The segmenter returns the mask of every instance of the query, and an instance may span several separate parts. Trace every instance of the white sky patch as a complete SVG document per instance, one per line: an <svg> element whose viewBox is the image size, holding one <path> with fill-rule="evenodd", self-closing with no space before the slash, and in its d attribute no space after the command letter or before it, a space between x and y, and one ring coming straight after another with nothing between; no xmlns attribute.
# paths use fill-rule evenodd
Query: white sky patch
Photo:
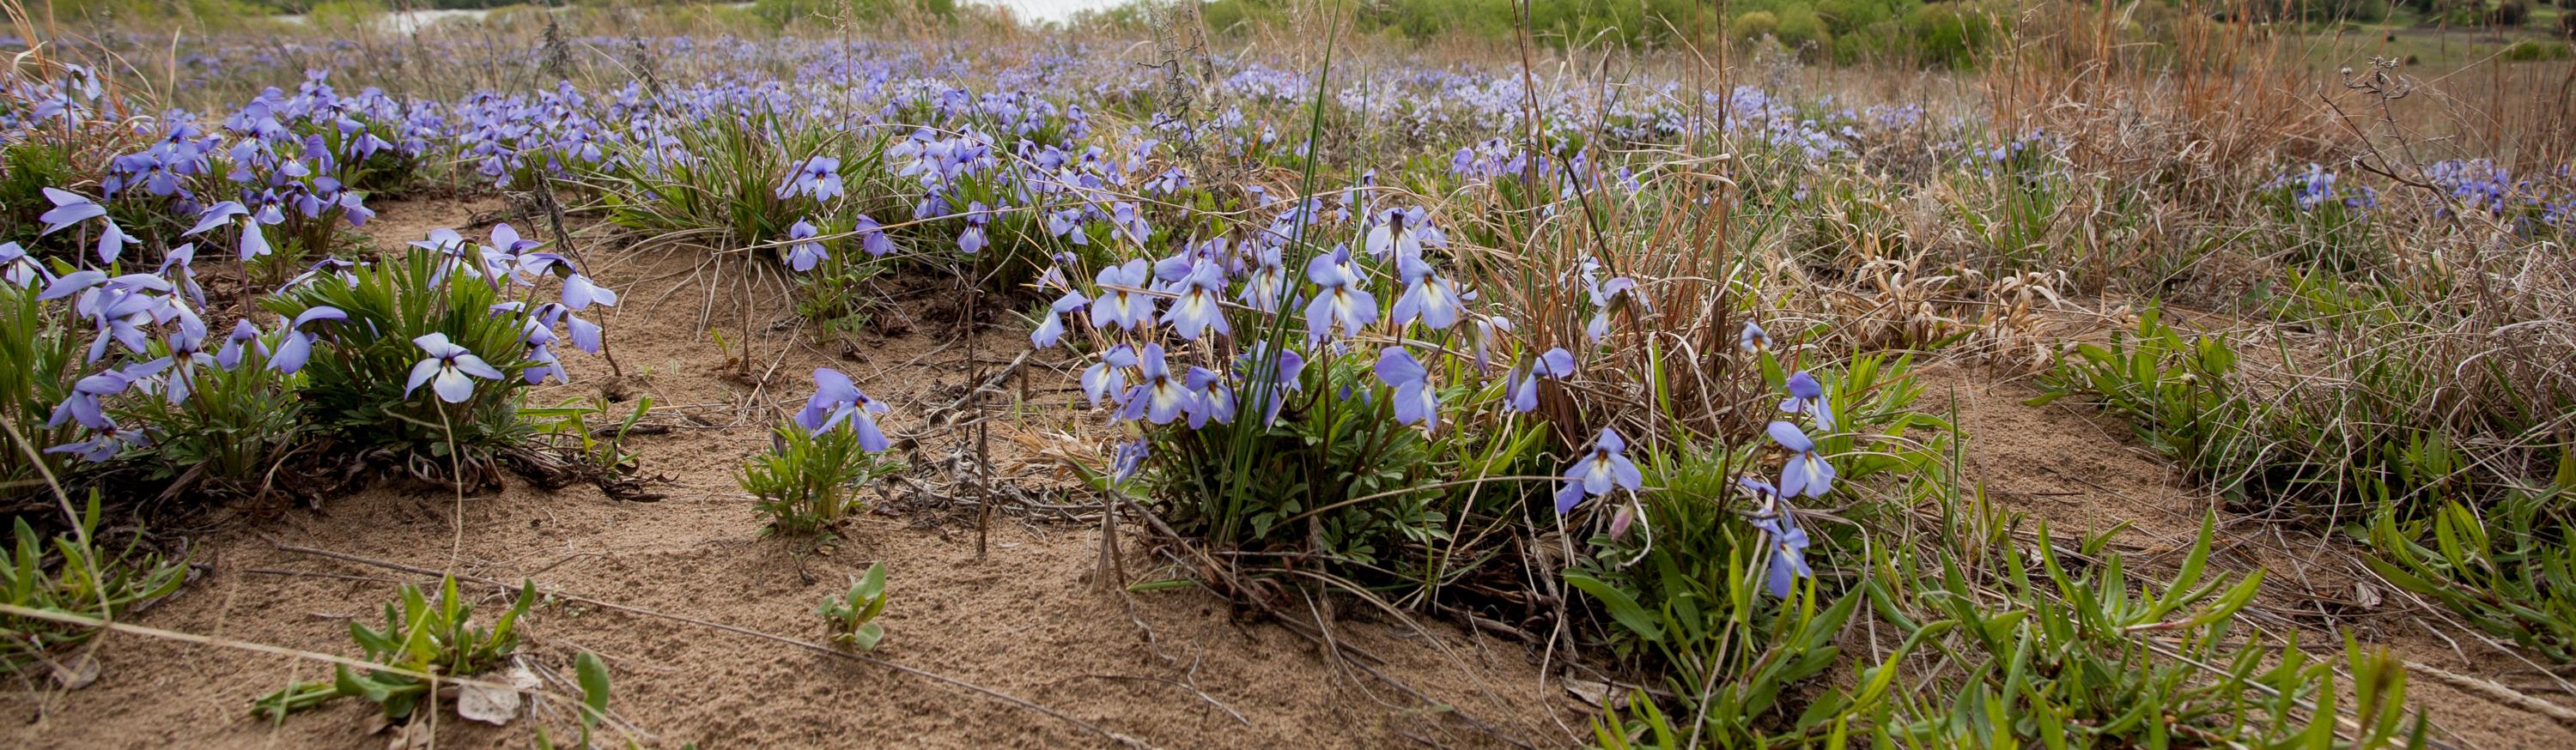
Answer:
<svg viewBox="0 0 2576 750"><path fill-rule="evenodd" d="M1078 11L1110 8L1122 4L1126 0L968 0L973 2L1010 8L1024 21L1065 21Z"/></svg>

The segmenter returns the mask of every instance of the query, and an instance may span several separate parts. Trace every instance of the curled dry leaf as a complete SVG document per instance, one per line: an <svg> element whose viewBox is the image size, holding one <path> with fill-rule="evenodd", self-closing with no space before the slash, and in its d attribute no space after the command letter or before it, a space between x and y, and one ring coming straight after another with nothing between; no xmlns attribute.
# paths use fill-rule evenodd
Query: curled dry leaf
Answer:
<svg viewBox="0 0 2576 750"><path fill-rule="evenodd" d="M77 690L88 686L96 681L100 675L100 666L98 660L89 652L81 651L59 661L53 662L51 666L51 676L56 685L64 690Z"/></svg>
<svg viewBox="0 0 2576 750"><path fill-rule="evenodd" d="M524 666L515 666L503 676L510 688L502 688L471 684L460 686L456 709L459 717L494 725L504 725L517 718L522 702L522 693L532 691L541 685L538 678Z"/></svg>
<svg viewBox="0 0 2576 750"><path fill-rule="evenodd" d="M394 727L386 745L387 750L429 750L435 746L435 730L430 721L415 721L408 724Z"/></svg>
<svg viewBox="0 0 2576 750"><path fill-rule="evenodd" d="M1559 680L1564 688L1577 700L1587 706L1603 706L1607 700L1612 708L1625 708L1628 703L1627 693L1611 683L1580 678L1568 672Z"/></svg>

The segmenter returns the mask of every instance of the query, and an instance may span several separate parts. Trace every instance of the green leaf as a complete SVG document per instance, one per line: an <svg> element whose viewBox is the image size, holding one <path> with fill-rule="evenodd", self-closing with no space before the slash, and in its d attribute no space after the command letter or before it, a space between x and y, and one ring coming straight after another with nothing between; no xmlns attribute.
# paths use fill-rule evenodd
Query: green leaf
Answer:
<svg viewBox="0 0 2576 750"><path fill-rule="evenodd" d="M1648 641L1661 641L1664 633L1653 618L1629 593L1580 571L1569 570L1563 574L1565 581L1570 585L1592 596L1608 610L1614 620Z"/></svg>
<svg viewBox="0 0 2576 750"><path fill-rule="evenodd" d="M884 562L880 561L871 565L861 579L857 593L863 597L873 599L884 591L887 574Z"/></svg>
<svg viewBox="0 0 2576 750"><path fill-rule="evenodd" d="M611 697L611 689L609 673L601 659L591 652L583 651L576 658L576 679L583 691L583 703L587 709L586 718L604 715Z"/></svg>
<svg viewBox="0 0 2576 750"><path fill-rule="evenodd" d="M2398 588L2421 595L2438 595L2443 589L2406 569L2373 555L2362 555L2361 559L2371 570Z"/></svg>
<svg viewBox="0 0 2576 750"><path fill-rule="evenodd" d="M513 635L515 623L530 610L537 598L537 593L532 580L524 579L518 598L512 608L497 621L488 641L494 645L515 644ZM508 649L502 649L501 654L505 655Z"/></svg>

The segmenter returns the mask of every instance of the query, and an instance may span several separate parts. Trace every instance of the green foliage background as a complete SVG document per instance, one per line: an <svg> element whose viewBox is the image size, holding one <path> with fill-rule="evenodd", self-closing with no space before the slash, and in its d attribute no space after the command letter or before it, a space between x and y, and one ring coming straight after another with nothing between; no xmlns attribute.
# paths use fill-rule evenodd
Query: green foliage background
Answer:
<svg viewBox="0 0 2576 750"><path fill-rule="evenodd" d="M1723 7L1686 0L1570 0L1531 4L1529 24L1542 43L1554 46L1611 44L1649 47L1708 46L1724 35L1748 41L1771 37L1806 60L1843 63L1882 61L1940 66L1964 65L1989 40L2001 37L1999 21L2013 14L1976 2L1925 2L1921 0L1738 0ZM1385 0L1360 7L1354 23L1362 33L1413 40L1450 36L1505 40L1515 34L1517 6L1514 0ZM1209 27L1221 35L1241 34L1278 22L1296 10L1286 0L1212 0L1202 10ZM1114 25L1140 20L1143 15L1122 7L1093 15L1086 20Z"/></svg>

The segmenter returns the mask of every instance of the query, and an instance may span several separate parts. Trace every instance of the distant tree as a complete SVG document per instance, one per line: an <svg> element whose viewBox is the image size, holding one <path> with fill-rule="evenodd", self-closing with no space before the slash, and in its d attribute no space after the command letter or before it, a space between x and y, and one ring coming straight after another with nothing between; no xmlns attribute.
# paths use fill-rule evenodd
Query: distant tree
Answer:
<svg viewBox="0 0 2576 750"><path fill-rule="evenodd" d="M2508 27L2519 27L2528 23L2532 11L2528 0L2502 0L2493 10L2491 18L2494 25Z"/></svg>

